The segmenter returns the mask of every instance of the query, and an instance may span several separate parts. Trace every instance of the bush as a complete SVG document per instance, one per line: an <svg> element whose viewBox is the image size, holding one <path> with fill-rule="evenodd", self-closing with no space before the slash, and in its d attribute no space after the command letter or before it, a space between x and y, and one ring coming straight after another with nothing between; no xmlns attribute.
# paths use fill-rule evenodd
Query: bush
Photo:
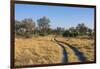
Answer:
<svg viewBox="0 0 100 69"><path fill-rule="evenodd" d="M70 32L69 31L65 31L62 35L65 37L69 37L70 36Z"/></svg>
<svg viewBox="0 0 100 69"><path fill-rule="evenodd" d="M16 32L16 35L19 36L26 38L31 38L33 34L29 32Z"/></svg>
<svg viewBox="0 0 100 69"><path fill-rule="evenodd" d="M78 32L73 32L65 31L62 35L65 37L74 37L78 36Z"/></svg>

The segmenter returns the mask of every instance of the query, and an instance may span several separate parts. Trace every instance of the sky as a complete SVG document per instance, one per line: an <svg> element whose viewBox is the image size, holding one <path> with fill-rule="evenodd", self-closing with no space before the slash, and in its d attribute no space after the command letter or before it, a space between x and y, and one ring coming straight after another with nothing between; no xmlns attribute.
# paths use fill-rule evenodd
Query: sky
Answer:
<svg viewBox="0 0 100 69"><path fill-rule="evenodd" d="M72 7L58 6L42 5L26 4L15 4L15 19L18 20L23 20L25 18L32 18L35 22L37 25L37 20L42 17L45 16L50 19L50 23L51 27L52 28L60 27L67 28L74 26L73 27L77 26L77 24L82 23L86 23L84 24L90 28L93 28L94 26L94 8L88 8L76 7Z"/></svg>

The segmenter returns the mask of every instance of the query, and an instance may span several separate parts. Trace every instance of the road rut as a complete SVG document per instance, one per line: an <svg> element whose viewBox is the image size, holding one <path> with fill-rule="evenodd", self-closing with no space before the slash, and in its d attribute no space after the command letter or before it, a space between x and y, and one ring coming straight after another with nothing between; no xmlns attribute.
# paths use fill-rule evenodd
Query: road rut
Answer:
<svg viewBox="0 0 100 69"><path fill-rule="evenodd" d="M83 54L82 52L81 52L77 49L71 45L67 43L60 41L58 41L55 37L54 40L60 47L61 45L61 47L63 51L63 55L62 62L66 63L67 61L67 63L70 62L68 63L75 62L85 62L86 60L86 59Z"/></svg>

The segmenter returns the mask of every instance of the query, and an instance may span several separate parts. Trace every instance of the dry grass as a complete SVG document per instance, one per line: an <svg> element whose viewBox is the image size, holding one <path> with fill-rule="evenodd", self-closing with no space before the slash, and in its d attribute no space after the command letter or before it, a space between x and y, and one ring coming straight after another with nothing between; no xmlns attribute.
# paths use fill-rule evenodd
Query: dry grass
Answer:
<svg viewBox="0 0 100 69"><path fill-rule="evenodd" d="M49 64L62 63L62 59L64 58L61 58L65 55L62 54L62 49L54 40L54 36L48 36L42 37L39 36L31 38L24 39L26 38L16 38L15 41L15 64L16 66L27 65L32 65ZM61 37L60 36L56 38L58 40L69 44L76 48L81 52L82 52L88 61L94 61L94 41L92 39L80 38L76 37L78 38L70 38L72 37L67 38ZM71 62L80 62L77 57L74 53L74 51L69 47L62 43L62 45L65 47L67 54L69 64Z"/></svg>
<svg viewBox="0 0 100 69"><path fill-rule="evenodd" d="M61 53L61 49L60 51L61 48L55 43L51 41L52 39L52 37L51 36L48 36L44 37L36 37L38 38L35 37L27 39L20 39L22 38L18 39L15 39L15 65L19 66L22 65L29 65L44 64L49 64L60 63L62 59L61 56L62 56Z"/></svg>

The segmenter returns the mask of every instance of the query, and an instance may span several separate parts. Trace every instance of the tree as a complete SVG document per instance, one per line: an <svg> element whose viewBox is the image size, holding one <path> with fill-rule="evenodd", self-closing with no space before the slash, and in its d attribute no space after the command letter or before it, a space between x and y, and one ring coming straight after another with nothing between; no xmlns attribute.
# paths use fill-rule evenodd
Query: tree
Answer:
<svg viewBox="0 0 100 69"><path fill-rule="evenodd" d="M56 30L56 34L58 35L62 35L63 31L64 33L64 28L60 27L57 27Z"/></svg>
<svg viewBox="0 0 100 69"><path fill-rule="evenodd" d="M94 38L94 34L92 29L90 28L88 28L88 34L89 38Z"/></svg>
<svg viewBox="0 0 100 69"><path fill-rule="evenodd" d="M15 20L15 32L18 32L18 29L22 28L21 27L21 22L17 20Z"/></svg>
<svg viewBox="0 0 100 69"><path fill-rule="evenodd" d="M38 24L38 27L41 32L41 36L42 34L43 36L47 34L48 30L49 28L50 30L50 24L49 26L50 20L46 17L45 16L37 20Z"/></svg>
<svg viewBox="0 0 100 69"><path fill-rule="evenodd" d="M76 28L72 27L69 28L70 34L71 37L75 37L78 36L78 32L77 32Z"/></svg>
<svg viewBox="0 0 100 69"><path fill-rule="evenodd" d="M82 24L78 24L76 28L76 29L80 36L81 35L86 35L88 27L87 28L83 22Z"/></svg>
<svg viewBox="0 0 100 69"><path fill-rule="evenodd" d="M20 35L27 37L31 37L32 34L35 28L35 22L33 20L28 18L29 19L25 19L21 21L20 22L16 20L15 22L15 26L16 32L19 36Z"/></svg>
<svg viewBox="0 0 100 69"><path fill-rule="evenodd" d="M69 30L66 30L62 35L65 37L70 37L71 35Z"/></svg>
<svg viewBox="0 0 100 69"><path fill-rule="evenodd" d="M91 34L92 34L92 29L88 28L88 33Z"/></svg>
<svg viewBox="0 0 100 69"><path fill-rule="evenodd" d="M69 30L71 32L76 32L76 29L74 27L70 27Z"/></svg>
<svg viewBox="0 0 100 69"><path fill-rule="evenodd" d="M32 32L35 28L35 22L31 19L24 19L23 21L22 19L23 27L24 28L26 29L26 32Z"/></svg>

